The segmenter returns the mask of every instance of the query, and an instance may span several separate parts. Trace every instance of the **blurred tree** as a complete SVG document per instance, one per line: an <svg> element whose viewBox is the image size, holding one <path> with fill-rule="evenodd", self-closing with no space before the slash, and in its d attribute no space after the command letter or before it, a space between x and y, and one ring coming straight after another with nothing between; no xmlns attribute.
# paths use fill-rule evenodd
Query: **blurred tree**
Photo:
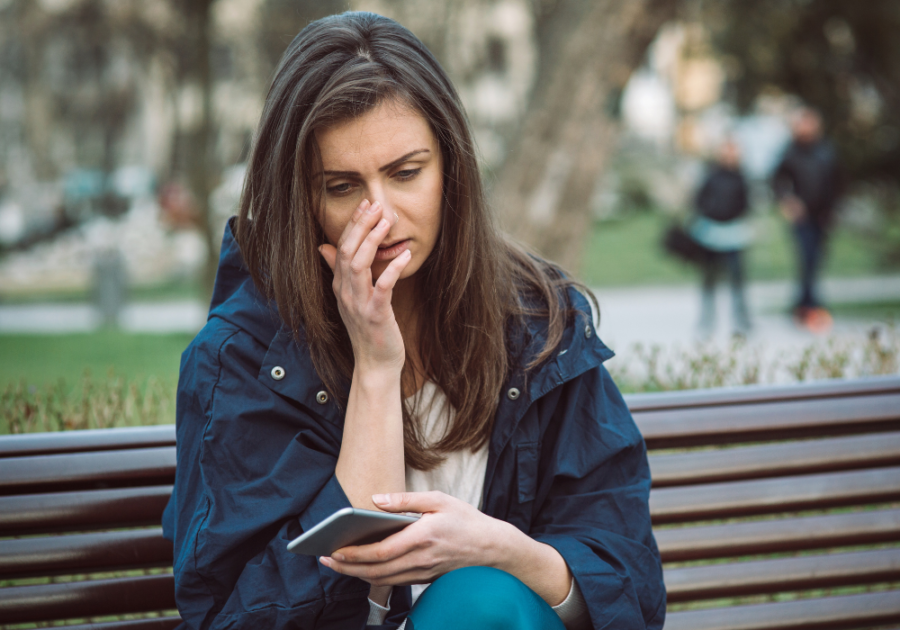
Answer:
<svg viewBox="0 0 900 630"><path fill-rule="evenodd" d="M225 68L214 68L212 61L216 52L212 7L223 0L173 0L173 6L183 13L185 27L182 40L177 43L183 81L201 95L200 114L190 128L182 131L182 144L190 185L197 201L197 209L208 252L202 285L211 295L218 263L219 226L212 219L210 194L219 182L222 166L216 153L217 128L213 113L213 92L215 82L224 78ZM263 0L256 14L262 76L268 77L272 75L284 50L296 34L311 21L340 10L342 5L336 0Z"/></svg>
<svg viewBox="0 0 900 630"><path fill-rule="evenodd" d="M138 78L133 64L139 64L157 39L154 29L135 8L135 2L120 2L113 11L104 0L82 0L75 2L50 4L23 0L12 0L0 7L0 74L9 110L16 111L16 101L22 101L20 126L24 137L5 132L4 149L23 141L29 150L30 165L39 181L55 179L72 161L84 167L109 170L116 164L117 143L126 131L129 113L136 107ZM62 146L56 134L71 140L71 152Z"/></svg>
<svg viewBox="0 0 900 630"><path fill-rule="evenodd" d="M347 3L343 0L263 0L259 12L259 23L257 43L262 56L263 72L267 83L290 42L306 25L315 20L347 9Z"/></svg>
<svg viewBox="0 0 900 630"><path fill-rule="evenodd" d="M851 180L883 179L896 184L900 179L900 19L900 3L895 0L868 0L864 2L849 2L845 0L724 0L702 3L701 15L713 31L713 43L728 61L732 96L741 109L748 110L754 105L758 96L774 89L789 94L796 95L822 112L829 133L837 143Z"/></svg>
<svg viewBox="0 0 900 630"><path fill-rule="evenodd" d="M187 150L187 169L190 186L196 198L198 218L206 244L207 258L204 268L203 286L211 296L217 267L217 234L213 234L210 207L210 195L216 182L220 165L215 164L211 143L214 132L214 123L212 105L213 77L210 61L212 53L212 28L211 9L216 0L182 0L178 5L184 16L184 43L182 60L185 79L190 86L197 90L201 101L198 114L190 128L185 131L184 145Z"/></svg>
<svg viewBox="0 0 900 630"><path fill-rule="evenodd" d="M643 62L646 50L662 24L675 16L676 0L532 0L539 54L536 78L530 100L519 128L510 140L507 158L498 170L491 197L505 228L517 238L536 248L541 254L576 272L579 268L593 190L616 140L618 102L631 73Z"/></svg>
<svg viewBox="0 0 900 630"><path fill-rule="evenodd" d="M219 182L224 159L222 151L222 104L213 100L213 90L227 84L254 91L270 76L286 45L308 21L345 8L346 3L338 0L256 0L252 12L258 48L251 55L259 58L248 72L246 63L240 76L234 76L236 43L218 34L216 18L222 8L234 9L241 0L74 0L44 4L30 0L10 0L0 4L0 53L16 71L26 93L25 124L39 179L55 178L66 168L82 166L108 171L121 162L120 139L133 131L143 99L142 86L162 80L170 109L171 159L162 179L186 178L197 203L198 217L210 254L206 267L206 285L211 287L220 228L210 221L209 193ZM496 171L493 193L506 228L547 256L577 270L591 195L616 135L615 113L621 91L661 24L673 16L677 0L521 0L530 9L538 55L536 72L523 71L521 105L510 120L498 124L507 160ZM469 29L472 23L505 3L494 0L461 0L441 4L425 0L381 0L379 5L416 31L449 68L463 73L453 78L462 86L483 65L499 76L506 66L529 56L491 35L475 62L458 63L461 29ZM75 153L61 161L48 131L71 135Z"/></svg>

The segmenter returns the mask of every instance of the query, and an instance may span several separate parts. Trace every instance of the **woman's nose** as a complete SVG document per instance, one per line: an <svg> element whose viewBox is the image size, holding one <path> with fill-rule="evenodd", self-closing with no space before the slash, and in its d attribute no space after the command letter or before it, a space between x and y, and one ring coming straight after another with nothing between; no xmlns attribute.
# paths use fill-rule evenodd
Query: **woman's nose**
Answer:
<svg viewBox="0 0 900 630"><path fill-rule="evenodd" d="M369 200L371 204L379 203L383 209L383 217L393 225L400 219L389 197L383 187L375 186L369 186Z"/></svg>

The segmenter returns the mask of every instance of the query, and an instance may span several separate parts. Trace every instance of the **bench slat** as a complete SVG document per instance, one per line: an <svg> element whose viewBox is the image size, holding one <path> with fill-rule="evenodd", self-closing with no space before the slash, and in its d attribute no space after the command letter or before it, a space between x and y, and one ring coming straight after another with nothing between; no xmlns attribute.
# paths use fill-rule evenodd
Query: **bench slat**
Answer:
<svg viewBox="0 0 900 630"><path fill-rule="evenodd" d="M654 534L664 562L685 561L749 555L900 541L900 509L851 513L704 526L655 529Z"/></svg>
<svg viewBox="0 0 900 630"><path fill-rule="evenodd" d="M837 435L892 431L900 430L900 393L855 398L851 397L809 401L788 401L728 407L709 407L641 412L634 413L634 418L650 449L710 445L714 444L780 440L807 437L816 438Z"/></svg>
<svg viewBox="0 0 900 630"><path fill-rule="evenodd" d="M787 400L792 401L857 396L865 396L884 393L900 393L900 375L886 375L854 379L836 379L778 385L756 385L660 392L624 394L624 398L631 412L641 412L653 410L694 408L712 406L754 404Z"/></svg>
<svg viewBox="0 0 900 630"><path fill-rule="evenodd" d="M7 623L21 623L169 610L176 609L174 597L174 577L171 574L26 586L0 588L0 617Z"/></svg>
<svg viewBox="0 0 900 630"><path fill-rule="evenodd" d="M875 583L900 579L900 548L856 552L711 565L666 569L665 574L667 598L670 603L725 597L733 597L760 594Z"/></svg>
<svg viewBox="0 0 900 630"><path fill-rule="evenodd" d="M0 497L0 535L18 535L57 531L69 532L87 529L101 529L130 526L158 526L172 490L172 485L134 488L8 496Z"/></svg>
<svg viewBox="0 0 900 630"><path fill-rule="evenodd" d="M896 432L816 440L712 450L669 455L651 455L649 459L654 487L662 487L816 473L857 468L869 468L900 464L900 432Z"/></svg>
<svg viewBox="0 0 900 630"><path fill-rule="evenodd" d="M900 621L900 591L890 591L762 604L668 613L664 630L804 630L846 628L861 628Z"/></svg>
<svg viewBox="0 0 900 630"><path fill-rule="evenodd" d="M650 509L653 522L657 524L727 518L736 516L816 509L848 505L856 505L891 501L900 498L900 466L870 470L789 477L658 489L650 493Z"/></svg>
<svg viewBox="0 0 900 630"><path fill-rule="evenodd" d="M164 617L162 618L156 618L100 623L82 624L70 626L53 626L56 627L61 627L67 630L172 630L182 623L181 617Z"/></svg>
<svg viewBox="0 0 900 630"><path fill-rule="evenodd" d="M85 453L12 457L0 460L0 494L16 494L31 492L60 490L78 487L101 487L174 483L176 452L175 446L166 447L105 451Z"/></svg>
<svg viewBox="0 0 900 630"><path fill-rule="evenodd" d="M13 579L26 577L84 573L152 567L172 566L173 554L172 543L162 537L161 527L143 530L137 530L0 540L0 579Z"/></svg>
<svg viewBox="0 0 900 630"><path fill-rule="evenodd" d="M58 454L63 453L152 447L159 446L175 446L175 424L166 425L66 431L0 436L0 458L14 456Z"/></svg>

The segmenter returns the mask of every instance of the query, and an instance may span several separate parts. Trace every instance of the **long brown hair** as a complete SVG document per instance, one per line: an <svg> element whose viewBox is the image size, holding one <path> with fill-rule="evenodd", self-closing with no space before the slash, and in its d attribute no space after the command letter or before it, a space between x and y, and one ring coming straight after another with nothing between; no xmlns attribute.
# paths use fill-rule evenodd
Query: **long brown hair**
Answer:
<svg viewBox="0 0 900 630"><path fill-rule="evenodd" d="M444 438L430 449L424 442L418 425L404 406L405 463L417 469L430 469L444 459L442 453L482 447L489 439L503 383L518 360L507 334L527 317L546 317L547 331L543 350L521 367L530 369L547 359L560 342L568 318L574 316L562 289L570 283L557 268L528 254L497 231L486 203L470 129L458 94L436 59L412 33L392 20L371 13L349 12L312 22L297 35L283 56L270 88L251 156L235 234L255 284L266 297L275 302L283 322L308 344L315 368L334 398L345 406L354 363L353 352L331 288L332 273L316 250L326 239L320 224L324 183L312 178L322 168L314 131L363 114L387 98L400 99L425 116L437 138L443 157L443 207L439 241L417 274L419 321L419 353L426 377L440 387L457 413ZM413 369L407 360L404 377Z"/></svg>

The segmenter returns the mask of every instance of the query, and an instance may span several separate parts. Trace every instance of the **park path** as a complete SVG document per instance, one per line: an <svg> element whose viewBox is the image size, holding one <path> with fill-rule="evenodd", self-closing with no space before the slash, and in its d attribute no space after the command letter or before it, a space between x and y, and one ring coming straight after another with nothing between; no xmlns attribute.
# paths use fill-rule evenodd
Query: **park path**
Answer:
<svg viewBox="0 0 900 630"><path fill-rule="evenodd" d="M611 348L621 352L637 343L670 346L674 344L689 345L699 340L700 287L678 286L670 287L595 288L601 311L600 335ZM795 285L790 281L752 282L748 288L747 298L753 325L748 342L764 344L773 349L795 349L822 338L796 326L787 314L795 295ZM821 293L826 304L900 301L900 275L878 277L829 279L822 282ZM711 341L721 346L730 342L732 327L730 296L725 286L720 286L716 303L717 325ZM836 317L831 336L859 335L868 331L877 321L857 318Z"/></svg>
<svg viewBox="0 0 900 630"><path fill-rule="evenodd" d="M601 309L600 337L621 355L636 344L670 346L692 344L698 340L697 325L700 303L699 288L694 286L595 288ZM796 349L819 339L811 333L795 326L785 312L791 303L794 291L793 283L785 281L751 283L748 288L748 300L754 327L747 341L764 344L771 349ZM48 304L0 305L0 334L43 334L85 332L98 329L101 319L90 304ZM183 301L132 303L124 308L119 319L120 327L125 331L150 333L197 332L206 320L206 307L198 301ZM858 303L900 300L900 275L881 277L830 279L823 282L822 293L827 303ZM719 289L717 307L718 325L712 340L721 345L729 343L731 323L730 300L725 286ZM832 332L835 336L864 334L875 322L871 320L839 318Z"/></svg>

